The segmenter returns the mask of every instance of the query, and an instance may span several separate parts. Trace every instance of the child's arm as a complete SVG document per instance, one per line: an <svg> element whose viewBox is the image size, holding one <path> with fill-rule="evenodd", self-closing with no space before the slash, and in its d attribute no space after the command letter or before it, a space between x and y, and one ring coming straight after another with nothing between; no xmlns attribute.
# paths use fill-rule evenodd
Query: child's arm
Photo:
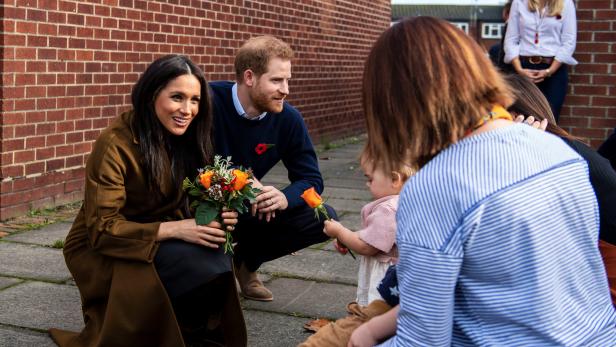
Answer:
<svg viewBox="0 0 616 347"><path fill-rule="evenodd" d="M354 232L346 228L339 222L332 220L325 221L324 233L331 237L340 240L338 241L351 250L359 254L366 256L372 256L378 253L380 250L372 246L361 240L356 232Z"/></svg>
<svg viewBox="0 0 616 347"><path fill-rule="evenodd" d="M352 334L347 347L353 347L374 346L380 341L395 335L397 326L397 317L399 310L399 305L397 305L387 312L371 319L357 328Z"/></svg>

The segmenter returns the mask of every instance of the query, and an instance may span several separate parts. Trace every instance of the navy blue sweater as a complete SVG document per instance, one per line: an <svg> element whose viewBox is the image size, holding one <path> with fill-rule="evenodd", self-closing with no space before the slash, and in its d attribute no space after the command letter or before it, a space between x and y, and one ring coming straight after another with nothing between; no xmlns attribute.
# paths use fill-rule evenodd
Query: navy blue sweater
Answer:
<svg viewBox="0 0 616 347"><path fill-rule="evenodd" d="M233 164L252 169L256 178L260 180L274 166L281 160L287 169L291 184L282 190L288 201L289 209L306 204L300 196L306 188L313 187L321 194L323 189L323 182L314 148L301 115L297 110L285 102L282 112L276 114L268 113L262 120L249 120L238 114L233 104L232 91L233 82L221 81L209 82L212 99L214 118L214 136L215 152L225 157L231 155ZM264 153L259 156L255 150L256 146L261 143L275 145Z"/></svg>

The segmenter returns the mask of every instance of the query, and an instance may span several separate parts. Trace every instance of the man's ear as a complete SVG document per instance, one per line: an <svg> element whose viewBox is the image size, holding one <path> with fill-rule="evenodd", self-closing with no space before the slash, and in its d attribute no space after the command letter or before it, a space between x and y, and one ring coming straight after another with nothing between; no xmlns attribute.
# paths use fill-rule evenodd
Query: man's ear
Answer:
<svg viewBox="0 0 616 347"><path fill-rule="evenodd" d="M254 85L256 79L256 75L254 73L251 69L248 69L244 71L243 76L243 81L246 86L251 87Z"/></svg>

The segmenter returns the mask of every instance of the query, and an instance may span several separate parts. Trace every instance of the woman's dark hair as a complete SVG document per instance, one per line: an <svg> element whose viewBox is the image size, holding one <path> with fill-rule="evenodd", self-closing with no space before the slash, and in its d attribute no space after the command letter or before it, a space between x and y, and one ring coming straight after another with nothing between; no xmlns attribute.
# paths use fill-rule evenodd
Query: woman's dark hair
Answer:
<svg viewBox="0 0 616 347"><path fill-rule="evenodd" d="M197 173L197 169L210 162L213 155L213 146L211 141L212 113L207 83L203 71L187 57L180 55L166 55L156 60L150 64L134 86L131 95L134 115L131 126L139 143L140 149L143 155L143 164L147 182L151 191L162 197L162 188L171 184L172 189L180 189L183 178ZM189 126L186 132L180 136L173 135L166 130L159 120L155 112L155 101L159 93L169 82L182 75L194 75L200 83L201 94L198 113ZM171 182L165 180L170 178Z"/></svg>
<svg viewBox="0 0 616 347"><path fill-rule="evenodd" d="M555 135L574 140L578 140L556 124L555 118L548 102L544 95L536 85L527 78L518 74L509 74L504 77L510 86L516 100L508 109L514 116L521 115L526 117L531 116L540 121L544 119L548 120L546 131Z"/></svg>

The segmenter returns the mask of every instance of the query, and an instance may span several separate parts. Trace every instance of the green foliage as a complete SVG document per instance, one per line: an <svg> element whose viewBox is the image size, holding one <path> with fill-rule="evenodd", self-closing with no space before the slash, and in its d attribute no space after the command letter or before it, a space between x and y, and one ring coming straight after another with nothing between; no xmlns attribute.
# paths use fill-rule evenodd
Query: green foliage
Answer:
<svg viewBox="0 0 616 347"><path fill-rule="evenodd" d="M54 241L54 243L50 246L53 248L59 249L63 249L64 245L64 240L59 239L59 240Z"/></svg>

